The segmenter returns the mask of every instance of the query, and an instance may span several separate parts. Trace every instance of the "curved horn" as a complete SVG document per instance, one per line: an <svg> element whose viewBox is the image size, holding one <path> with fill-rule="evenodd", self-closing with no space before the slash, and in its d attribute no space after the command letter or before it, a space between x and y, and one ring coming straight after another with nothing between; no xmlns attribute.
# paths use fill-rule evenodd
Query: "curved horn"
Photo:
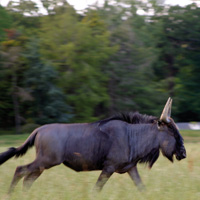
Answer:
<svg viewBox="0 0 200 200"><path fill-rule="evenodd" d="M163 122L169 123L170 122L171 110L172 103L172 99L169 97L167 102L166 103L165 107L164 108L160 117L160 121L165 121Z"/></svg>

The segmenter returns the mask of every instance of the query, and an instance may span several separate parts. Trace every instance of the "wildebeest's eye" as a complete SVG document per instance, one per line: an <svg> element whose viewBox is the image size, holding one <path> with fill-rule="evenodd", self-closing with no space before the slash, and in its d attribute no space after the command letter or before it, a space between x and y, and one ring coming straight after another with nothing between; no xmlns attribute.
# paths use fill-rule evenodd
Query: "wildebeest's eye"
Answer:
<svg viewBox="0 0 200 200"><path fill-rule="evenodd" d="M176 131L177 131L174 126L170 123L168 125L167 123L168 132L171 136L175 136Z"/></svg>
<svg viewBox="0 0 200 200"><path fill-rule="evenodd" d="M165 123L159 120L158 119L157 124L158 130L162 131L163 129L164 131L164 127Z"/></svg>
<svg viewBox="0 0 200 200"><path fill-rule="evenodd" d="M159 119L157 123L158 123L158 126L161 126L162 123Z"/></svg>

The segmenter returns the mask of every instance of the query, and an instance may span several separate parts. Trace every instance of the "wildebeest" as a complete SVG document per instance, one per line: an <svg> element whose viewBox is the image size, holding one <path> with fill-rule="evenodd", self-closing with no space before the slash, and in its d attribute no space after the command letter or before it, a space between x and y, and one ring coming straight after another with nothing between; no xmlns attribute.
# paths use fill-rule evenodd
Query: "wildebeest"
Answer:
<svg viewBox="0 0 200 200"><path fill-rule="evenodd" d="M102 170L96 184L97 190L101 190L108 179L114 172L121 173L127 172L140 190L143 186L142 182L137 170L137 163L147 163L151 168L159 156L160 151L171 161L173 161L173 156L180 160L186 157L186 151L184 146L183 139L178 130L175 123L171 117L171 111L172 99L169 98L164 108L160 118L146 115L142 115L137 112L135 113L123 114L93 123L57 124L48 124L35 129L25 142L20 147L16 148L12 147L7 151L0 154L0 165L14 156L17 157L24 155L31 146L35 145L36 149L36 159L31 163L27 165L17 167L10 187L9 192L13 191L14 188L20 179L24 177L24 184L25 188L29 188L32 184L42 173L45 170L62 163L77 172L81 171Z"/></svg>

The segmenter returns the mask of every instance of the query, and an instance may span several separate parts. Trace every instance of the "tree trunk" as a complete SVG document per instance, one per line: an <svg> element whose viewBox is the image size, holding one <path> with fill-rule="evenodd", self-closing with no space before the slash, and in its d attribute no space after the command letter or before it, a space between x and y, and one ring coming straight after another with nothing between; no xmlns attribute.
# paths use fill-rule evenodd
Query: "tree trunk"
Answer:
<svg viewBox="0 0 200 200"><path fill-rule="evenodd" d="M16 71L14 70L12 78L12 97L14 109L15 123L15 132L16 134L20 134L21 132L20 116L19 111L19 104L17 94L17 82Z"/></svg>

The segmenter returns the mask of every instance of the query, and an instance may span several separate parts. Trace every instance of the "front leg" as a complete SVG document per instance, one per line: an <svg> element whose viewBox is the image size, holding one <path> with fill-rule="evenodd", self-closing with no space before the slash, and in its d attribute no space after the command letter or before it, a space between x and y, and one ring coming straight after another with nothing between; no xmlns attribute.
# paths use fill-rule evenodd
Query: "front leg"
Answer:
<svg viewBox="0 0 200 200"><path fill-rule="evenodd" d="M145 189L144 185L143 184L139 174L136 166L135 166L131 168L128 172L129 175L134 182L136 186L137 186L140 191L144 191Z"/></svg>
<svg viewBox="0 0 200 200"><path fill-rule="evenodd" d="M113 167L107 167L103 169L97 181L95 186L95 190L100 192L107 181L114 172L115 171Z"/></svg>

